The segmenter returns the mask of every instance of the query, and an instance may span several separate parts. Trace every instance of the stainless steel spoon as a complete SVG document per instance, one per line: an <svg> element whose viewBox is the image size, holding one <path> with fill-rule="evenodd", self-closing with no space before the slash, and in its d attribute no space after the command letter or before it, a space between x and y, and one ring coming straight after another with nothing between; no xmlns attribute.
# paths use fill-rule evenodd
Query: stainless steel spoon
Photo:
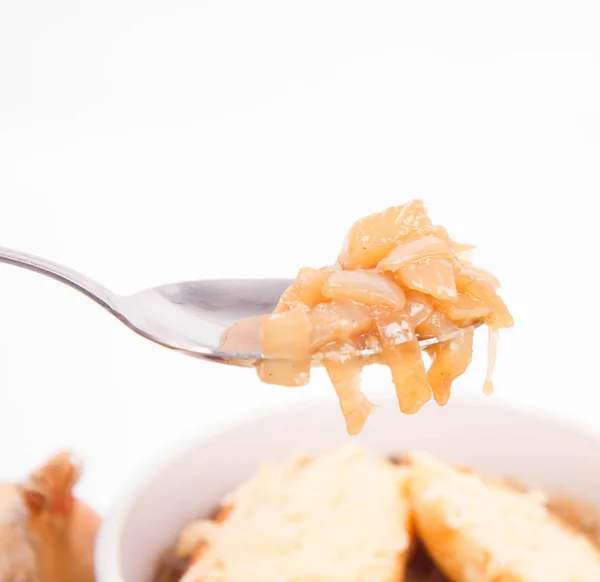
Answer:
<svg viewBox="0 0 600 582"><path fill-rule="evenodd" d="M136 333L160 345L197 357L239 366L250 366L263 359L263 354L248 352L226 352L219 349L223 332L232 324L246 317L268 314L273 311L282 293L292 282L286 279L235 279L192 281L170 284L149 289L130 295L117 295L98 283L69 268L39 257L18 251L0 247L0 262L27 269L52 278L81 292L96 302ZM419 343L423 348L474 330L476 325L444 337L423 339Z"/></svg>

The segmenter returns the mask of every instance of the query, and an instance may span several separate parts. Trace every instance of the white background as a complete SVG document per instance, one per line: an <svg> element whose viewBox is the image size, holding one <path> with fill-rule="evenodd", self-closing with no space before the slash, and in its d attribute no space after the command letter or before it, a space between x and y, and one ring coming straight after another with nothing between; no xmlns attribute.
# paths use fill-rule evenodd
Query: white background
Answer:
<svg viewBox="0 0 600 582"><path fill-rule="evenodd" d="M293 276L298 265L320 266L334 259L348 227L355 218L416 197L424 198L434 220L446 225L455 239L478 243L477 261L497 274L518 325L502 335L495 387L502 397L542 406L592 428L598 421L598 218L595 210L600 184L600 43L597 2L513 0L501 2L462 1L238 0L106 0L102 2L5 0L0 6L0 244L40 254L73 267L124 293L178 280L218 277ZM253 373L192 360L141 340L83 296L34 274L0 265L0 479L16 479L60 446L75 447L88 463L81 493L103 511L131 474L160 450L211 425L274 404L289 404L333 392L319 372L310 387L294 390L260 385ZM484 373L482 345L473 368L457 385L457 391L477 393ZM367 392L393 393L384 370L366 374Z"/></svg>

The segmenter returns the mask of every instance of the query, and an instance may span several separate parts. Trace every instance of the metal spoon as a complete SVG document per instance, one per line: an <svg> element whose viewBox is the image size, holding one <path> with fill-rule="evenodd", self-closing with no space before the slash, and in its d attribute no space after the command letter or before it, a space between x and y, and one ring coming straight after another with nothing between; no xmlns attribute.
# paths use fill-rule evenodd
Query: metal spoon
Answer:
<svg viewBox="0 0 600 582"><path fill-rule="evenodd" d="M286 279L235 279L192 281L170 284L149 289L130 295L117 295L96 282L69 268L39 257L18 251L0 247L0 262L27 269L52 278L81 292L100 305L136 333L160 345L197 357L239 366L250 366L263 359L263 354L248 352L228 352L219 350L223 333L230 325L244 318L272 313L282 293L293 281ZM478 324L447 336L423 339L419 342L422 348L444 341L473 330Z"/></svg>

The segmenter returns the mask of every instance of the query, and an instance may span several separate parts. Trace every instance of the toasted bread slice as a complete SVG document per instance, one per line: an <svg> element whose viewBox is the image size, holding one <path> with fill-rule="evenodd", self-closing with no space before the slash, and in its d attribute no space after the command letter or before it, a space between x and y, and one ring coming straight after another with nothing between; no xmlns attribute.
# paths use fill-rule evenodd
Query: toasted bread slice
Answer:
<svg viewBox="0 0 600 582"><path fill-rule="evenodd" d="M346 446L312 458L296 457L279 464L268 464L224 501L228 509L222 520L201 520L192 524L183 532L179 542L179 555L193 555L194 563L183 578L181 582L256 582L275 581L314 582L397 582L402 580L412 539L406 483L407 470L361 448Z"/></svg>
<svg viewBox="0 0 600 582"><path fill-rule="evenodd" d="M446 465L427 455L419 454L412 457L413 467L409 481L409 488L417 532L441 570L452 580L460 582L600 582L600 553L589 539L552 515L538 496L518 491L497 481L487 480L472 473L466 473Z"/></svg>

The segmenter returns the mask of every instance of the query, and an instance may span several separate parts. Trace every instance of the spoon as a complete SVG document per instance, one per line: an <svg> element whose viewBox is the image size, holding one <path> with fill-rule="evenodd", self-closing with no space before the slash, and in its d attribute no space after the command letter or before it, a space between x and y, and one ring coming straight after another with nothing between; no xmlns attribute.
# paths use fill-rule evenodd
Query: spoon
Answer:
<svg viewBox="0 0 600 582"><path fill-rule="evenodd" d="M233 352L220 350L221 338L228 327L244 318L272 313L281 295L293 281L286 279L232 279L189 281L159 286L130 295L117 295L100 284L69 268L27 253L0 247L0 262L27 269L54 279L73 288L89 297L139 335L168 348L196 357L238 366L251 366L264 359L261 353L239 351ZM446 336L423 339L418 342L422 348L436 344L471 331L481 324L477 323ZM360 352L366 356L372 354Z"/></svg>

